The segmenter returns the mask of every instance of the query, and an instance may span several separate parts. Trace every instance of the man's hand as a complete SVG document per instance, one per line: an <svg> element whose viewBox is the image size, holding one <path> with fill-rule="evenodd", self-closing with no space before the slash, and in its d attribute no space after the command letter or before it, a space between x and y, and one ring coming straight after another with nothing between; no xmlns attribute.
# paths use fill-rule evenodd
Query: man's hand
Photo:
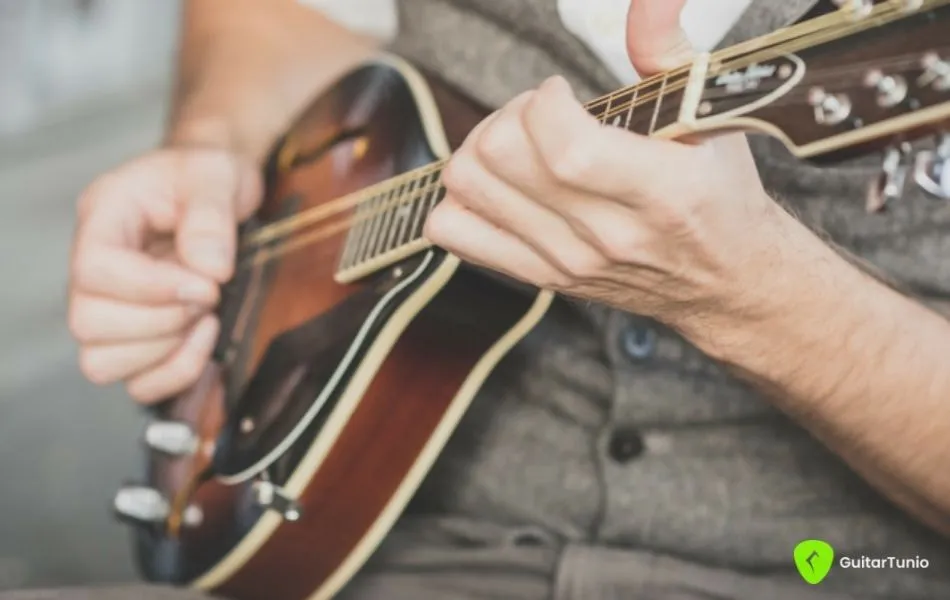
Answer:
<svg viewBox="0 0 950 600"><path fill-rule="evenodd" d="M228 280L233 273L237 223L251 214L261 198L261 181L253 164L227 152L211 150L171 149L154 152L100 177L81 196L78 207L78 228L74 245L69 296L69 326L80 345L80 362L83 373L96 384L123 382L132 396L144 404L159 401L192 386L207 362L218 333L218 323L212 312L218 301L218 285Z"/></svg>
<svg viewBox="0 0 950 600"><path fill-rule="evenodd" d="M785 214L764 192L744 136L734 135L694 145L649 138L600 124L580 105L563 79L553 78L536 90L521 95L477 127L448 164L442 176L449 194L428 220L426 234L431 241L466 259L544 288L606 303L630 311L667 320L677 317L671 311L729 304L737 291L753 285ZM632 4L628 29L631 59L644 76L688 61L689 48L677 19L684 0L640 0Z"/></svg>
<svg viewBox="0 0 950 600"><path fill-rule="evenodd" d="M649 139L597 123L573 97L564 81L553 80L511 102L475 130L442 173L449 194L427 221L427 238L464 258L544 288L603 302L671 324L693 344L752 383L886 495L939 532L950 536L950 471L945 466L950 447L950 374L945 363L950 351L950 322L855 268L765 195L744 137L733 135L695 145ZM630 12L628 44L634 65L644 74L682 64L686 44L676 22L684 0L635 0Z"/></svg>

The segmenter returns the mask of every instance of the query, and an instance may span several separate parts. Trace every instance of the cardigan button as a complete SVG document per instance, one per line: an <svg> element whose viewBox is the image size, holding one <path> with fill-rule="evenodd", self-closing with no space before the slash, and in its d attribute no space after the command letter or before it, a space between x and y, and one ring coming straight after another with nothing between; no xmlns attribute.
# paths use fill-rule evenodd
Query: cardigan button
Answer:
<svg viewBox="0 0 950 600"><path fill-rule="evenodd" d="M645 446L643 438L639 432L632 428L626 427L615 430L610 439L608 446L609 455L617 462L622 464L630 461L643 453Z"/></svg>
<svg viewBox="0 0 950 600"><path fill-rule="evenodd" d="M630 326L622 332L620 340L621 349L626 356L636 361L642 361L652 356L655 352L657 340L657 334L655 330L651 328L643 326Z"/></svg>

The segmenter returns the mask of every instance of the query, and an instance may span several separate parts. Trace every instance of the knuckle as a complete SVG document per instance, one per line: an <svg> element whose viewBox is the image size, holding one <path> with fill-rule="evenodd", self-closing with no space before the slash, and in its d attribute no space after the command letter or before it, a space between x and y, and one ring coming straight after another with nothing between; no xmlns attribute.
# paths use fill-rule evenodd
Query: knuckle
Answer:
<svg viewBox="0 0 950 600"><path fill-rule="evenodd" d="M621 228L617 228L610 233L600 237L600 248L605 258L612 264L621 264L630 262L631 257L637 256L643 254L642 240L634 232Z"/></svg>
<svg viewBox="0 0 950 600"><path fill-rule="evenodd" d="M461 153L451 159L445 168L442 175L442 182L448 191L463 195L475 187L478 170L475 160L469 154Z"/></svg>
<svg viewBox="0 0 950 600"><path fill-rule="evenodd" d="M478 138L475 149L477 154L483 159L492 163L497 163L505 160L510 155L511 149L511 144L509 131L510 125L506 120L502 119L487 128Z"/></svg>
<svg viewBox="0 0 950 600"><path fill-rule="evenodd" d="M652 217L653 226L657 231L665 236L674 237L680 237L687 233L694 219L693 216L699 208L682 201L679 206L674 207L669 205L655 211Z"/></svg>
<svg viewBox="0 0 950 600"><path fill-rule="evenodd" d="M567 184L581 184L589 178L593 164L593 157L586 144L578 143L568 143L549 157L548 164L550 171L559 182Z"/></svg>
<svg viewBox="0 0 950 600"><path fill-rule="evenodd" d="M565 255L561 261L562 267L568 276L573 280L582 280L596 277L601 274L607 265L607 261L601 256L593 252L570 252Z"/></svg>

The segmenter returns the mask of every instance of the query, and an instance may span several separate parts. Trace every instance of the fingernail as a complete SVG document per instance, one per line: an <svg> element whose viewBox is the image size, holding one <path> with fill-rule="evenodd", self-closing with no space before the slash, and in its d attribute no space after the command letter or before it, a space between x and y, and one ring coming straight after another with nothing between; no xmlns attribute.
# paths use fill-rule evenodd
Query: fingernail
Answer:
<svg viewBox="0 0 950 600"><path fill-rule="evenodd" d="M183 302L197 304L206 304L210 301L212 293L207 283L195 281L190 281L180 286L178 290L178 299Z"/></svg>

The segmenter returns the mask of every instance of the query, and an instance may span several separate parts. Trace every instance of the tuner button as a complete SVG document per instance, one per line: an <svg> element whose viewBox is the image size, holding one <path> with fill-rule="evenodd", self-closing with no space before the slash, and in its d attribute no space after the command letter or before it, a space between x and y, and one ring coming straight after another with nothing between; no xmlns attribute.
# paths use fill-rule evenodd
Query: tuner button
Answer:
<svg viewBox="0 0 950 600"><path fill-rule="evenodd" d="M865 82L866 86L877 90L877 101L878 105L884 108L894 107L900 104L907 98L908 92L908 85L906 79L900 76L896 76L886 75L879 70L872 70L866 75Z"/></svg>
<svg viewBox="0 0 950 600"><path fill-rule="evenodd" d="M941 59L937 53L930 52L925 54L921 62L924 72L919 78L918 83L921 87L931 86L937 91L946 91L950 90L950 61Z"/></svg>
<svg viewBox="0 0 950 600"><path fill-rule="evenodd" d="M872 182L868 191L866 206L867 212L872 213L880 212L888 207L892 203L901 199L905 190L908 168L907 161L910 151L910 145L905 143L898 147L889 148L885 153L882 168L881 175Z"/></svg>
<svg viewBox="0 0 950 600"><path fill-rule="evenodd" d="M174 456L185 456L193 454L196 450L198 445L198 439L189 425L174 421L154 421L147 426L144 436L145 442L151 449Z"/></svg>
<svg viewBox="0 0 950 600"><path fill-rule="evenodd" d="M168 516L170 512L169 504L159 491L145 486L125 486L119 490L114 499L114 509L121 519L143 524L154 524L163 522Z"/></svg>
<svg viewBox="0 0 950 600"><path fill-rule="evenodd" d="M823 89L818 87L810 89L808 97L809 103L814 107L815 115L815 119L818 124L831 126L839 124L846 120L851 113L852 107L850 99L845 94L829 94Z"/></svg>
<svg viewBox="0 0 950 600"><path fill-rule="evenodd" d="M834 4L843 10L852 12L854 17L860 18L866 16L872 12L874 7L874 0L833 0Z"/></svg>
<svg viewBox="0 0 950 600"><path fill-rule="evenodd" d="M950 200L950 133L940 137L936 150L919 153L916 160L914 172L914 179L918 186L931 196L943 200Z"/></svg>

